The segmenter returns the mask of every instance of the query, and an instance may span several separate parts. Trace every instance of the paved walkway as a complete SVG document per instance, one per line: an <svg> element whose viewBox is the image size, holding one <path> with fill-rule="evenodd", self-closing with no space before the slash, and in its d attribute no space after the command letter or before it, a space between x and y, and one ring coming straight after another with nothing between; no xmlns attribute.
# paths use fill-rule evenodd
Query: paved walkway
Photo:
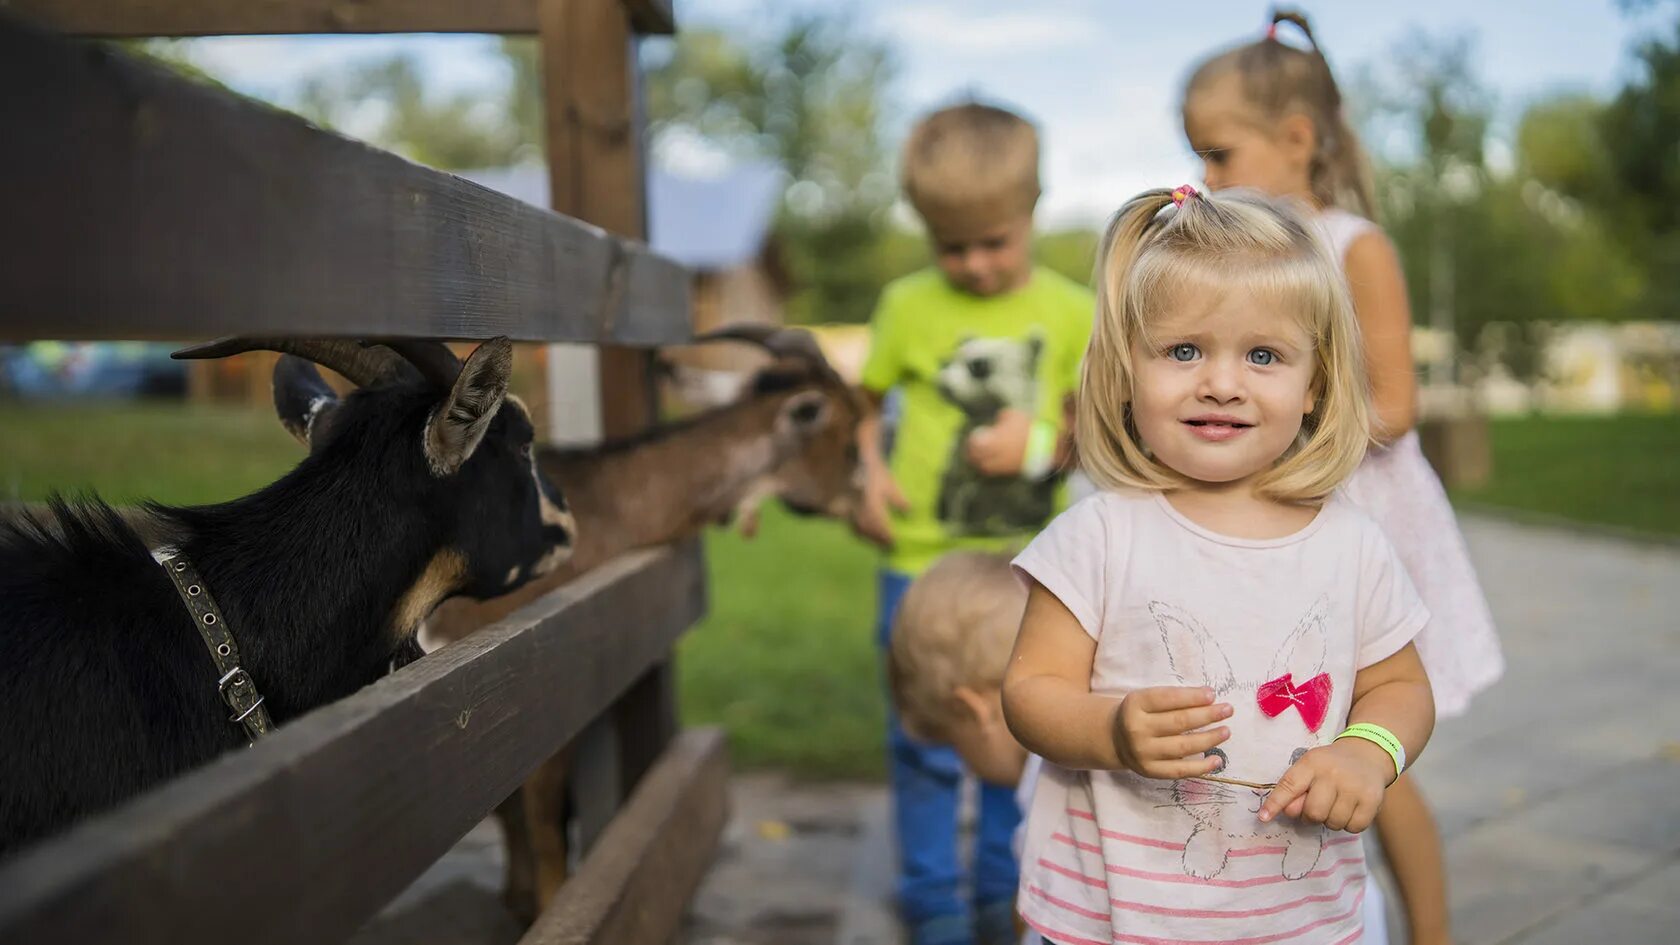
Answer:
<svg viewBox="0 0 1680 945"><path fill-rule="evenodd" d="M1460 945L1680 944L1680 547L1647 545L1476 517L1464 522L1475 560L1501 627L1508 663L1507 678L1478 701L1468 716L1441 726L1416 772L1442 821L1452 882L1452 906ZM898 945L888 899L892 870L885 791L876 785L800 785L770 774L737 778L732 790L734 813L720 857L696 899L683 941L691 945ZM356 941L361 945L419 942L497 945L518 939L495 897L501 851L493 828L481 826Z"/></svg>

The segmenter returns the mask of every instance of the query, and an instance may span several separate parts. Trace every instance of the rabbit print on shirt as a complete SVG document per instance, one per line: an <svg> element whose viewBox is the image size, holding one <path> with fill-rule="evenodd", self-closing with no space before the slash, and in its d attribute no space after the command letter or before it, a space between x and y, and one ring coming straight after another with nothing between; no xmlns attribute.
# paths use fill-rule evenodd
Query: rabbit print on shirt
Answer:
<svg viewBox="0 0 1680 945"><path fill-rule="evenodd" d="M1333 687L1326 669L1328 596L1320 596L1281 645L1265 672L1257 677L1237 672L1214 636L1189 612L1155 600L1148 608L1161 633L1171 668L1180 685L1208 687L1234 708L1229 722L1234 738L1208 752L1223 762L1215 773L1260 783L1274 782L1307 751L1321 743L1318 736L1329 710ZM1196 779L1180 779L1166 788L1172 805L1186 813L1192 825L1184 846L1183 867L1186 874L1208 880L1223 873L1233 853L1240 856L1282 853L1281 872L1288 879L1304 878L1316 865L1325 847L1325 826L1282 817L1263 823L1257 817L1267 791ZM1243 739L1248 732L1260 732L1265 736Z"/></svg>

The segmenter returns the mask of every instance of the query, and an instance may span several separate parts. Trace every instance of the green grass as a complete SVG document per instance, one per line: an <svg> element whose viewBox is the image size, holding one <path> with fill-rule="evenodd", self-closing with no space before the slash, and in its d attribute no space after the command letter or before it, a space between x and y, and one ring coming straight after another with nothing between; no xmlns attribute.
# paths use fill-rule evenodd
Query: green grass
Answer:
<svg viewBox="0 0 1680 945"><path fill-rule="evenodd" d="M1490 422L1493 478L1484 488L1454 491L1453 498L1463 505L1500 507L1582 522L1671 536L1680 536L1680 414L1634 414L1609 417L1538 417L1498 419Z"/></svg>
<svg viewBox="0 0 1680 945"><path fill-rule="evenodd" d="M759 536L752 541L717 531L707 541L712 594L710 615L679 645L679 696L686 724L721 724L729 731L735 763L742 767L777 767L810 777L875 777L884 770L884 694L873 637L876 555L837 523L797 519L768 507Z"/></svg>
<svg viewBox="0 0 1680 945"><path fill-rule="evenodd" d="M285 432L270 412L236 408L184 408L176 403L124 403L39 406L0 402L0 499L43 500L52 489L72 494L91 489L118 505L145 497L176 506L226 501L272 482L302 459L303 448Z"/></svg>

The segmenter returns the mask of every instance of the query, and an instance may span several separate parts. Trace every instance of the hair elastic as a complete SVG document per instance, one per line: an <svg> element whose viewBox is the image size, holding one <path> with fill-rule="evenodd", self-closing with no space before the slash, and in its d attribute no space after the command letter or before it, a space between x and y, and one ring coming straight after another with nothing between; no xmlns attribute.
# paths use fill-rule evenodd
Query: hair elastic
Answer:
<svg viewBox="0 0 1680 945"><path fill-rule="evenodd" d="M1174 189L1171 193L1171 197L1175 206L1182 206L1189 198L1200 196L1199 193L1193 186L1186 184Z"/></svg>

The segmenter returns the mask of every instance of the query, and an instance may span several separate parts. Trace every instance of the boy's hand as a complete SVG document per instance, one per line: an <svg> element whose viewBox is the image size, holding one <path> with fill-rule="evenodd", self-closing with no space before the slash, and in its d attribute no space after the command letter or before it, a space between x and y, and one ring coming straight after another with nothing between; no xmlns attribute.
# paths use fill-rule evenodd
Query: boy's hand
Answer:
<svg viewBox="0 0 1680 945"><path fill-rule="evenodd" d="M854 515L853 528L862 537L884 548L892 548L893 540L889 523L888 506L902 513L909 510L910 504L885 466L871 466L867 472L863 501Z"/></svg>
<svg viewBox="0 0 1680 945"><path fill-rule="evenodd" d="M1286 771L1264 802L1259 813L1260 820L1267 823L1279 814L1323 824L1331 829L1360 833L1371 824L1381 806L1385 789L1395 778L1394 763L1391 757L1379 747L1359 738L1344 738L1325 746L1311 750Z"/></svg>
<svg viewBox="0 0 1680 945"><path fill-rule="evenodd" d="M1205 757L1204 753L1231 737L1227 727L1197 731L1232 715L1230 704L1214 703L1214 691L1199 687L1152 687L1133 691L1123 698L1114 717L1113 736L1118 757L1125 768L1147 777L1163 779L1178 779L1213 773L1221 762L1215 757Z"/></svg>
<svg viewBox="0 0 1680 945"><path fill-rule="evenodd" d="M965 455L978 471L987 476L1017 476L1021 475L1034 417L1028 412L1015 408L1005 408L999 412L991 425L979 428L970 433L965 444Z"/></svg>

